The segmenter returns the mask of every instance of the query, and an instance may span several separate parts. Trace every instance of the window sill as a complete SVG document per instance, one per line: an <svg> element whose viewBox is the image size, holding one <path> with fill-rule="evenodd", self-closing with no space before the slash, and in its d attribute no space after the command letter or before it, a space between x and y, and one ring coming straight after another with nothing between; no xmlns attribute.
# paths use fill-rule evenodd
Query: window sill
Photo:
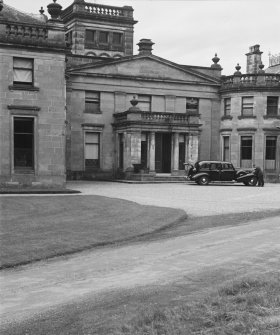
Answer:
<svg viewBox="0 0 280 335"><path fill-rule="evenodd" d="M40 88L32 86L18 85L9 85L9 90L19 90L32 91L36 91L36 92L40 90L38 89Z"/></svg>
<svg viewBox="0 0 280 335"><path fill-rule="evenodd" d="M32 169L29 169L25 168L27 169L21 168L15 168L14 170L14 174L20 175L25 174L33 174L36 172Z"/></svg>
<svg viewBox="0 0 280 335"><path fill-rule="evenodd" d="M83 113L86 114L102 114L102 111L97 112L89 111L84 110Z"/></svg>
<svg viewBox="0 0 280 335"><path fill-rule="evenodd" d="M255 115L251 115L245 116L247 115L240 115L242 116L238 116L239 121L241 119L256 119L256 116Z"/></svg>

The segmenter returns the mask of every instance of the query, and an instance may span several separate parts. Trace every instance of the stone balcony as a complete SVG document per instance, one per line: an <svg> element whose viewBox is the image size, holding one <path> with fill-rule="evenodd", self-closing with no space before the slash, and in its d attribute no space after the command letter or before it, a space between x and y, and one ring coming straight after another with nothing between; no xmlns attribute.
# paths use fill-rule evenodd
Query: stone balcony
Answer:
<svg viewBox="0 0 280 335"><path fill-rule="evenodd" d="M274 90L280 90L280 74L272 74L262 73L260 74L242 74L238 75L226 76L222 77L221 89L219 90L222 92L232 91L253 90L267 90L265 89Z"/></svg>
<svg viewBox="0 0 280 335"><path fill-rule="evenodd" d="M180 113L158 112L146 112L138 110L129 110L124 112L114 114L114 121L113 126L118 128L125 126L140 126L144 128L158 130L170 130L170 128L185 130L187 129L200 127L199 120L199 113Z"/></svg>
<svg viewBox="0 0 280 335"><path fill-rule="evenodd" d="M65 20L74 15L91 16L100 17L110 19L118 19L133 20L133 8L130 6L125 6L121 7L111 6L85 2L81 1L73 4L65 9L62 13L62 19Z"/></svg>

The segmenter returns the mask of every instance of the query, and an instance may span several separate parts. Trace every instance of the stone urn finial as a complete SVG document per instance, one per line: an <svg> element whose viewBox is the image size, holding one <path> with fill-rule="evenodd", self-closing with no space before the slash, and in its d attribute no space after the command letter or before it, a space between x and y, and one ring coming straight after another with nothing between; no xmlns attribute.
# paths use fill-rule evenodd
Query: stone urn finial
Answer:
<svg viewBox="0 0 280 335"><path fill-rule="evenodd" d="M48 12L51 16L51 19L56 20L58 20L62 12L62 6L56 3L57 0L53 0L53 3L52 3L47 6L48 10Z"/></svg>
<svg viewBox="0 0 280 335"><path fill-rule="evenodd" d="M218 55L217 54L216 52L214 58L212 58L213 63L217 64L219 62L220 58L216 56Z"/></svg>
<svg viewBox="0 0 280 335"><path fill-rule="evenodd" d="M235 66L236 71L234 73L235 76L241 76L242 74L240 71L241 67L238 62L236 68Z"/></svg>
<svg viewBox="0 0 280 335"><path fill-rule="evenodd" d="M130 100L130 102L133 107L137 106L138 102L138 101L134 95L132 100Z"/></svg>
<svg viewBox="0 0 280 335"><path fill-rule="evenodd" d="M212 63L211 68L221 69L221 65L219 64L218 63L220 59L217 55L217 53L214 54L216 55L212 58L213 64Z"/></svg>
<svg viewBox="0 0 280 335"><path fill-rule="evenodd" d="M262 69L264 68L264 64L262 63L259 64L259 69L258 74L265 74L265 71Z"/></svg>
<svg viewBox="0 0 280 335"><path fill-rule="evenodd" d="M139 102L135 96L134 95L132 100L130 100L130 102L132 106L127 110L130 112L136 112L136 113L141 111L139 107L137 107L138 102Z"/></svg>

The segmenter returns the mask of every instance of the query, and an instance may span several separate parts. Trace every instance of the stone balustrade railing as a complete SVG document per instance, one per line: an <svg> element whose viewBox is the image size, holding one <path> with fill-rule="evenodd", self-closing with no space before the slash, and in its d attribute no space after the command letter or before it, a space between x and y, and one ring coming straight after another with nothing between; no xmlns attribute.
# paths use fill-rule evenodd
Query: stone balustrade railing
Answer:
<svg viewBox="0 0 280 335"><path fill-rule="evenodd" d="M223 77L222 80L221 90L225 90L229 89L240 88L268 87L269 88L276 87L280 87L280 74L267 74L263 73L265 74L249 74L235 75Z"/></svg>
<svg viewBox="0 0 280 335"><path fill-rule="evenodd" d="M84 7L85 11L89 12L90 13L100 15L119 16L124 16L123 10L120 8L108 6L104 6L96 4L86 4Z"/></svg>
<svg viewBox="0 0 280 335"><path fill-rule="evenodd" d="M74 13L80 13L96 15L104 16L108 16L112 18L128 18L133 19L133 8L129 6L118 7L114 6L103 5L91 3L83 2L85 3L76 3L69 7L65 9L62 13L62 18L64 18Z"/></svg>
<svg viewBox="0 0 280 335"><path fill-rule="evenodd" d="M118 113L114 114L115 122L119 123L127 121L151 122L162 123L179 123L187 125L190 123L194 122L198 122L199 114L196 115L192 114L190 115L182 113L155 112L132 111L125 111L127 112Z"/></svg>
<svg viewBox="0 0 280 335"><path fill-rule="evenodd" d="M34 26L19 24L7 24L6 27L6 36L8 39L13 38L20 38L35 39L39 39L46 40L48 37L48 32L47 28L38 27Z"/></svg>
<svg viewBox="0 0 280 335"><path fill-rule="evenodd" d="M46 48L53 48L61 50L65 50L66 47L65 34L64 28L61 29L56 27L51 24L38 24L16 23L0 23L0 42L16 44L24 45L27 47L34 46L38 46Z"/></svg>

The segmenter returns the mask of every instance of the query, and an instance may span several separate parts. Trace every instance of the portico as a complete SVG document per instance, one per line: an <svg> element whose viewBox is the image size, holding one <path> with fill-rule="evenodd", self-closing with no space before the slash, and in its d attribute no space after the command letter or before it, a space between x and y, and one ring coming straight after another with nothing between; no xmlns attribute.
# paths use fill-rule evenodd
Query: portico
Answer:
<svg viewBox="0 0 280 335"><path fill-rule="evenodd" d="M183 173L184 169L184 162L195 162L198 158L199 136L200 132L199 115L189 115L185 113L147 112L142 112L137 106L137 100L131 100L133 105L128 111L114 114L115 148L116 155L115 164L117 173L126 175L130 174L135 165L151 175L158 173L169 173L172 175L179 175Z"/></svg>

